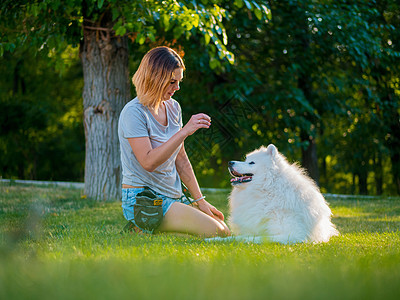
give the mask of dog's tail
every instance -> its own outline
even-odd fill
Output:
[[[315,227],[310,238],[312,242],[318,242],[316,243],[323,242],[327,242],[329,241],[331,237],[339,235],[339,231],[338,231],[333,223],[327,218],[322,218],[324,219],[319,220],[318,224]]]

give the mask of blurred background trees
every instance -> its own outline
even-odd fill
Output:
[[[156,45],[166,45],[176,49],[183,55],[187,69],[180,91],[174,96],[182,105],[185,122],[193,113],[204,112],[212,116],[212,127],[189,137],[185,144],[202,187],[229,187],[229,175],[226,170],[227,161],[243,159],[245,153],[272,142],[291,160],[299,160],[325,193],[400,194],[400,4],[396,1],[269,1],[264,4],[271,9],[272,19],[265,21],[256,6],[264,1],[187,1],[193,4],[216,3],[230,14],[223,22],[228,42],[227,47],[236,58],[233,65],[218,56],[220,50],[212,41],[212,37],[192,30],[190,36],[167,28],[170,24],[165,21],[154,23],[154,37],[143,36],[141,43],[129,44],[129,71],[132,76],[145,52]],[[70,45],[56,58],[48,53],[44,55],[32,47],[18,48],[11,52],[2,48],[0,83],[0,175],[5,178],[83,181],[84,172],[85,140],[83,129],[82,87],[83,83],[77,48]],[[2,33],[2,42],[7,37]],[[131,86],[132,98],[135,90]]]
[[[82,71],[77,58],[77,50],[67,49],[63,54],[66,68],[61,77],[60,71],[55,69],[54,65],[49,65],[49,57],[38,54],[28,49],[15,51],[12,55],[6,52],[1,59],[0,70],[0,173],[3,178],[36,179],[76,181],[81,181],[84,171],[85,143],[83,130],[81,97],[82,83]]]
[[[188,39],[197,34],[204,38],[206,45],[213,46],[210,58],[211,67],[220,59],[233,64],[234,56],[226,47],[228,40],[223,22],[230,19],[230,13],[243,6],[243,2],[236,2],[226,8],[222,7],[220,1],[183,1],[169,0],[159,1],[139,0],[135,1],[121,0],[69,0],[65,1],[53,0],[20,1],[4,0],[0,5],[0,19],[1,35],[0,54],[26,48],[53,57],[59,67],[63,67],[62,54],[67,48],[79,46],[79,56],[82,64],[83,76],[83,121],[85,137],[84,193],[90,198],[98,200],[106,200],[120,198],[121,190],[121,164],[117,131],[119,114],[126,103],[130,100],[129,45],[140,45],[158,42],[167,34],[175,39]],[[260,21],[270,19],[270,10],[259,0],[245,0],[249,12],[255,14]]]

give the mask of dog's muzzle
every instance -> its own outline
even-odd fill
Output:
[[[250,182],[252,179],[253,174],[251,173],[247,173],[243,174],[236,172],[234,168],[233,167],[234,162],[229,162],[228,165],[228,169],[230,173],[233,177],[230,181],[232,185],[236,185],[248,182]]]

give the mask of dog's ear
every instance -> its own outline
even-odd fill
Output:
[[[275,157],[278,152],[277,148],[272,144],[270,144],[269,146],[268,144],[267,151],[266,149],[268,155],[272,155],[270,156]]]

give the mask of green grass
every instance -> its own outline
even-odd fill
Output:
[[[1,184],[0,189],[0,299],[273,299],[398,299],[400,295],[400,198],[382,198],[363,200],[356,197],[352,199],[328,199],[334,214],[333,220],[342,234],[325,244],[308,244],[286,245],[267,243],[261,245],[232,242],[228,243],[207,243],[199,238],[185,238],[172,235],[144,236],[120,232],[125,223],[119,202],[99,203],[82,198],[82,191],[62,188]],[[227,214],[227,193],[209,193],[206,198]]]

